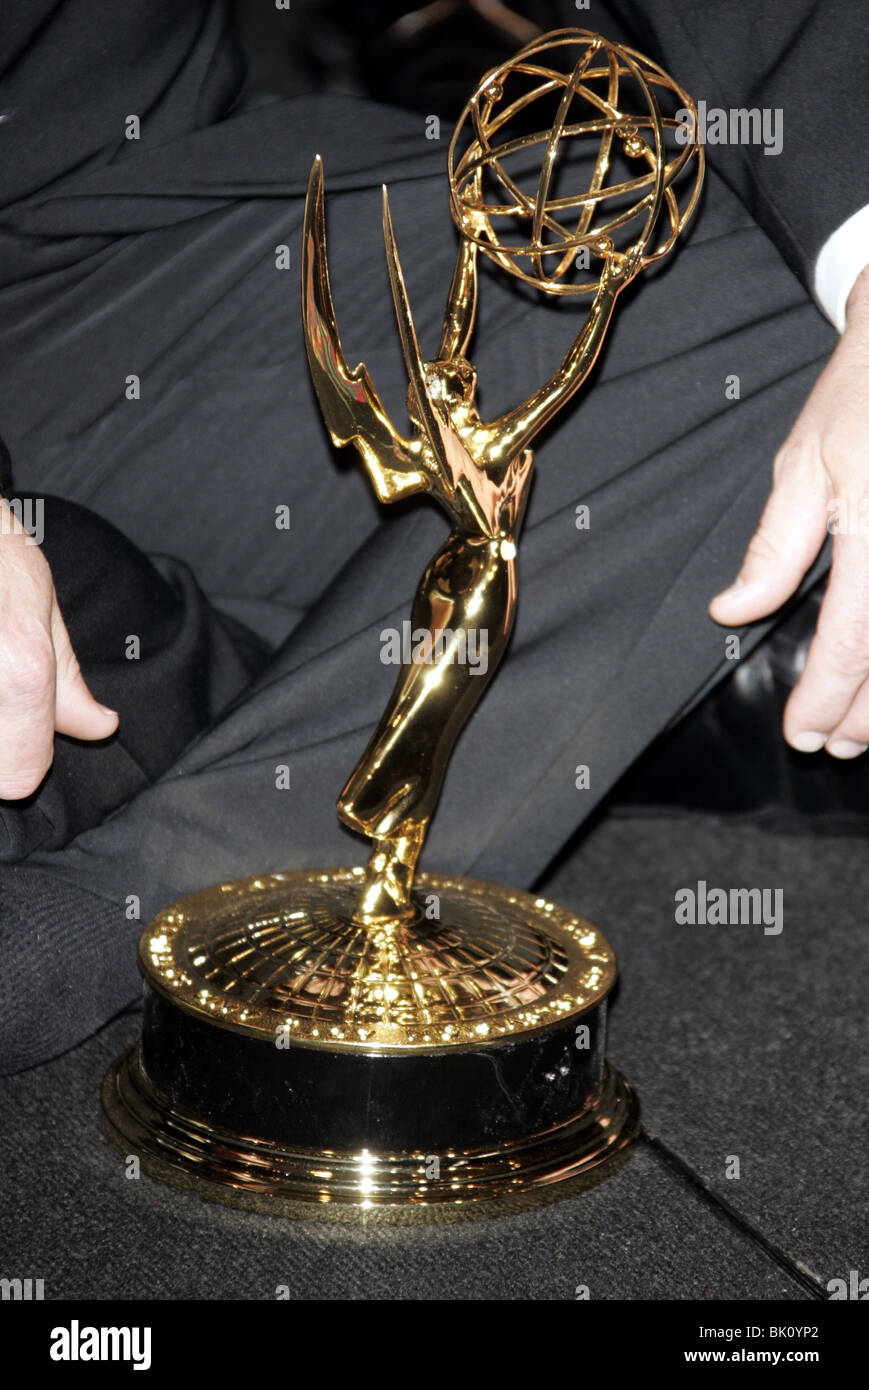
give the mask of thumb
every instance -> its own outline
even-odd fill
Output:
[[[775,481],[757,529],[748,546],[739,574],[733,584],[715,597],[709,605],[709,613],[715,621],[727,626],[735,626],[755,621],[776,611],[796,590],[823,545],[827,529],[828,478],[818,456],[790,453],[776,471]]]
[[[101,740],[111,735],[118,727],[118,713],[98,703],[91,694],[84,680],[56,600],[52,607],[51,627],[56,659],[55,727],[57,732],[85,740]]]

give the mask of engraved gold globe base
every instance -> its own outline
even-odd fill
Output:
[[[111,1066],[103,1085],[103,1120],[108,1137],[125,1155],[137,1154],[145,1172],[203,1197],[282,1215],[375,1219],[448,1218],[508,1211],[577,1191],[629,1146],[638,1129],[638,1104],[628,1084],[605,1061],[606,1002],[617,972],[609,943],[588,922],[541,898],[473,880],[418,874],[414,891],[415,919],[364,926],[354,919],[363,870],[276,874],[231,883],[183,898],[152,921],[141,936],[139,956],[146,987],[142,1042]]]

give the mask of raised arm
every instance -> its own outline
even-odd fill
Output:
[[[318,156],[313,163],[308,186],[304,220],[302,270],[302,292],[304,336],[311,375],[326,426],[336,447],[355,443],[379,499],[386,502],[420,491],[430,491],[430,479],[419,467],[414,446],[397,432],[388,417],[366,368],[362,362],[351,371],[343,354],[331,292],[326,251],[322,161]]]
[[[618,294],[636,272],[640,263],[638,247],[618,257],[611,257],[602,276],[584,327],[551,379],[524,403],[492,423],[490,428],[500,441],[502,452],[515,455],[529,446],[536,435],[580,387],[594,364],[604,338]]]
[[[477,302],[477,244],[460,234],[460,243],[448,297],[438,355],[439,360],[451,360],[461,356],[466,356],[475,321]],[[471,192],[480,198],[481,170],[477,169],[471,187]]]

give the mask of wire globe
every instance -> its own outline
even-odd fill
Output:
[[[584,29],[566,29],[543,34],[482,79],[460,116],[449,147],[450,208],[461,233],[504,270],[551,295],[592,294],[601,282],[592,262],[638,247],[638,269],[667,254],[695,211],[703,179],[704,157],[693,100],[654,60]],[[577,147],[593,166],[582,188],[555,188],[575,171]],[[660,103],[662,96],[676,112],[663,116]]]

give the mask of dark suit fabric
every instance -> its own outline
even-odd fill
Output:
[[[379,507],[353,455],[331,449],[309,383],[301,332],[298,273],[303,195],[313,153],[324,156],[329,249],[337,313],[348,361],[365,360],[395,422],[404,428],[405,379],[389,295],[380,228],[380,184],[389,183],[399,250],[424,352],[433,352],[456,247],[446,197],[446,139],[427,141],[422,117],[349,98],[237,99],[237,68],[212,6],[153,2],[139,8],[68,0],[40,31],[34,5],[12,7],[17,58],[1,103],[12,108],[17,167],[4,175],[0,304],[0,426],[12,452],[16,489],[60,495],[109,523],[153,560],[157,576],[188,575],[174,611],[202,660],[181,662],[192,721],[176,720],[157,771],[119,796],[101,790],[49,844],[32,845],[24,867],[0,868],[0,944],[9,1005],[0,1054],[9,1070],[67,1047],[135,995],[134,939],[145,917],[184,891],[260,870],[361,862],[367,845],[338,824],[334,801],[378,720],[396,672],[380,660],[382,629],[401,626],[421,571],[446,536],[444,520],[427,506]],[[819,208],[793,202],[793,188],[820,156],[804,139],[791,86],[786,101],[785,148],[776,160],[749,153],[712,166],[697,222],[671,260],[625,293],[593,379],[537,445],[535,475],[519,559],[519,614],[509,654],[455,752],[422,865],[529,886],[650,741],[730,669],[723,632],[706,615],[705,602],[733,577],[770,485],[772,459],[836,339],[807,293],[808,268],[826,222],[848,214],[852,192],[831,189]],[[484,265],[473,359],[480,370],[480,411],[491,417],[530,394],[557,366],[582,321],[577,304],[542,301]],[[646,39],[688,88],[705,95],[706,48],[666,5],[648,4]],[[31,1007],[41,988],[27,912],[39,914],[39,882],[51,885],[51,971],[77,983],[52,1024]],[[60,22],[76,37],[71,78],[48,89],[46,35]],[[129,696],[124,727],[173,707],[180,691],[170,683]],[[108,661],[116,701],[139,675],[117,646],[86,654],[85,673]],[[116,586],[116,633],[137,633],[144,622],[134,589]],[[76,519],[55,552],[59,588],[75,588]],[[76,895],[85,939],[56,926],[56,885]],[[779,60],[809,63],[811,15]],[[758,27],[760,66],[776,57],[780,40]],[[70,622],[86,626],[87,593],[68,598]],[[124,141],[124,118],[141,113],[142,141]],[[93,767],[107,753],[78,746],[75,767]],[[744,51],[734,42],[720,89]],[[765,630],[760,624],[742,639],[743,656]],[[276,268],[279,246],[290,248],[291,270]],[[140,921],[124,913],[130,894],[141,902]],[[731,376],[739,376],[739,400],[724,395]],[[282,506],[290,506],[289,530],[275,525]],[[589,506],[589,528],[576,527],[580,505]]]

